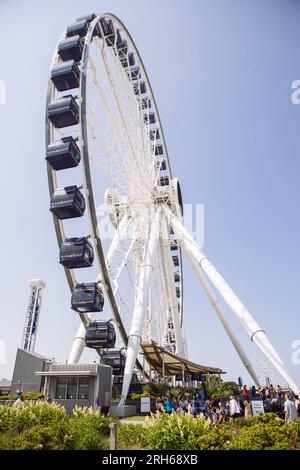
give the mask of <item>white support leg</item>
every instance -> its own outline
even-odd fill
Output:
[[[68,364],[75,364],[79,361],[84,349],[85,345],[85,338],[86,330],[84,324],[81,322],[77,331],[76,335],[73,340],[72,347],[69,356],[68,360]]]
[[[149,297],[149,292],[154,270],[154,263],[160,232],[160,227],[161,209],[159,208],[156,213],[152,224],[150,236],[144,252],[143,261],[143,265],[141,268],[138,282],[135,302],[131,325],[128,340],[126,360],[121,398],[119,406],[123,406],[127,397],[133,371],[139,351],[146,315]]]
[[[239,319],[252,341],[256,343],[261,350],[286,381],[293,392],[299,395],[299,388],[291,377],[282,360],[270,342],[265,333],[235,294],[207,257],[201,250],[183,225],[167,206],[164,206],[164,210],[179,242],[186,253],[190,253],[194,260],[205,273],[228,305]]]
[[[182,332],[179,315],[178,309],[178,305],[174,281],[174,266],[170,249],[170,243],[168,231],[167,221],[165,216],[163,214],[161,223],[162,231],[162,238],[161,242],[162,246],[162,253],[165,263],[163,263],[164,271],[164,282],[166,289],[166,294],[169,301],[169,305],[171,310],[173,323],[174,327],[174,331],[176,342],[176,354],[182,357],[185,357],[185,353],[184,348]]]
[[[242,362],[249,374],[252,378],[255,384],[258,388],[261,386],[260,382],[254,370],[250,360],[248,357],[236,335],[230,326],[223,310],[219,304],[212,290],[209,285],[206,281],[202,273],[200,266],[196,263],[194,259],[191,255],[191,252],[187,251],[187,256],[195,272],[197,277],[205,292],[222,325],[238,354]]]

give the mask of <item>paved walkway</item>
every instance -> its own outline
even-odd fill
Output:
[[[120,421],[121,424],[128,424],[139,425],[143,425],[145,424],[145,420],[143,418],[139,419],[134,419],[134,420],[123,418],[121,418]]]

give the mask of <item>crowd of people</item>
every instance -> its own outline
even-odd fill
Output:
[[[202,400],[200,392],[196,390],[195,394],[184,393],[176,400],[174,400],[172,394],[160,395],[156,401],[156,408],[157,412],[170,414],[175,413],[179,415],[187,414],[193,417],[203,414],[202,415],[210,419],[213,425],[217,425],[226,422],[242,417],[247,418],[253,416],[252,402],[259,400],[263,401],[264,411],[276,413],[278,417],[290,421],[300,417],[300,402],[299,397],[291,392],[283,392],[280,386],[275,387],[271,386],[262,388],[258,390],[253,386],[249,391],[245,385],[241,390],[240,395],[232,395],[227,398],[212,396]]]

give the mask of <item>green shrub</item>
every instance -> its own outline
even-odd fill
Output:
[[[100,450],[108,448],[109,425],[110,419],[98,411],[94,412],[91,408],[80,408],[76,407],[68,419],[66,433],[64,439],[64,448],[72,450]]]
[[[136,424],[122,424],[118,427],[117,436],[117,445],[118,449],[131,450],[139,450],[147,448],[147,430],[144,425]]]
[[[159,384],[153,383],[149,383],[144,386],[144,392],[148,392],[150,395],[156,398],[160,395],[165,395],[166,393],[170,392],[171,388],[166,384]]]
[[[0,431],[2,435],[0,442],[0,448],[4,449],[8,447],[14,449],[32,450],[37,449],[58,449],[63,448],[63,437],[65,434],[65,428],[67,416],[64,409],[55,404],[25,402],[22,406],[0,407]]]
[[[289,424],[277,424],[277,426],[256,424],[252,426],[240,428],[240,432],[232,433],[228,447],[228,449],[233,450],[295,450],[298,446],[296,433],[294,432]]]
[[[57,433],[56,429],[50,426],[35,425],[28,429],[26,429],[13,440],[11,448],[14,450],[61,450],[64,448],[62,440],[61,435]]]
[[[6,432],[4,433],[0,433],[0,450],[11,450],[13,446],[13,444],[14,436],[10,433]]]
[[[171,415],[157,413],[146,418],[145,425],[127,424],[121,424],[118,429],[118,448],[123,449],[187,450],[289,450],[300,449],[300,419],[292,423],[286,423],[274,414],[268,413],[245,419],[239,419],[215,427],[211,425],[210,421],[202,417],[193,418],[188,415],[179,416],[175,413]],[[108,448],[109,424],[113,419],[89,408],[75,408],[69,417],[63,408],[55,404],[25,402],[22,406],[10,407],[0,406],[0,449],[31,450],[57,450],[61,449],[76,450],[99,450]]]
[[[194,439],[193,446],[193,450],[223,450],[228,448],[229,438],[230,440],[231,432],[225,424],[215,427],[211,425],[207,428],[205,433]]]
[[[17,427],[21,430],[35,426],[49,426],[56,428],[64,425],[67,416],[64,408],[56,404],[28,402],[24,402],[24,404],[19,406],[5,407],[0,406],[0,432]]]
[[[132,393],[130,396],[131,399],[134,400],[140,400],[141,397],[151,397],[151,394],[147,391],[144,390],[142,393]]]
[[[299,441],[295,430],[292,425],[286,423],[271,413],[269,413],[247,419],[238,419],[230,423],[226,423],[216,427],[211,426],[207,429],[205,434],[196,440],[194,449],[197,450],[293,450],[299,448]]]
[[[24,395],[24,397],[25,400],[38,400],[39,398],[44,396],[44,395],[38,392],[31,392]],[[16,399],[16,395],[4,395],[0,396],[0,401],[15,401]]]
[[[198,437],[201,436],[210,425],[206,419],[202,417],[193,418],[187,415],[181,416],[174,413],[172,415],[162,414],[157,414],[145,419],[145,422],[147,430],[147,444],[150,449],[165,450],[194,450],[194,444]]]

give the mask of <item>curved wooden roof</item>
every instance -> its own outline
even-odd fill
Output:
[[[183,369],[188,374],[222,374],[226,373],[221,369],[197,364],[179,356],[159,346],[153,341],[149,342],[143,342],[141,346],[144,356],[154,370],[161,375],[170,376],[177,375],[182,375]]]

